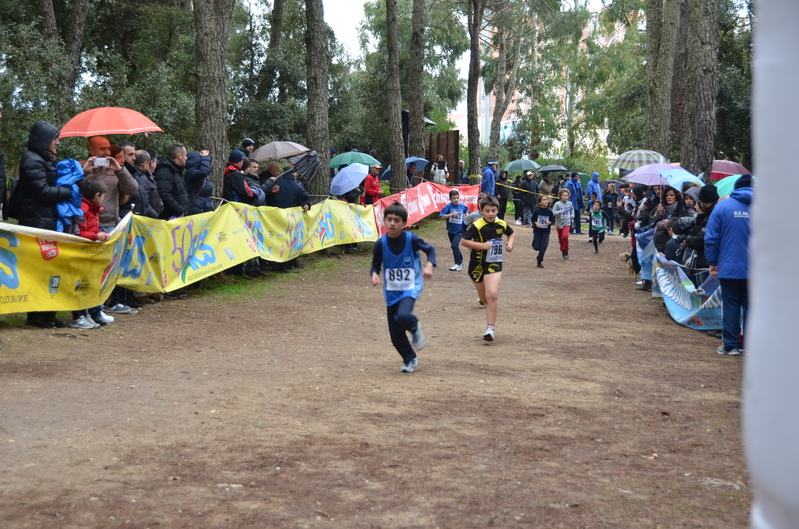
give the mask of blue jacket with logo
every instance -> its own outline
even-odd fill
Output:
[[[492,167],[489,165],[482,170],[481,191],[482,193],[486,193],[492,196],[496,196],[496,176],[494,171]]]
[[[718,202],[711,214],[705,231],[705,257],[709,265],[718,265],[718,279],[748,279],[748,246],[750,234],[750,207],[753,196],[753,189],[749,187],[744,187],[734,191],[728,199]]]

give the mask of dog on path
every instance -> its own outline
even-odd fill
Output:
[[[622,252],[619,256],[619,260],[627,266],[628,271],[628,275],[637,275],[635,272],[630,252]]]

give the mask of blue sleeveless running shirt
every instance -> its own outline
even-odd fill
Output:
[[[397,303],[402,299],[408,297],[418,299],[422,291],[423,279],[421,262],[418,252],[413,251],[411,232],[402,232],[405,239],[405,245],[401,254],[397,255],[393,254],[389,248],[386,234],[381,239],[384,274],[383,289],[387,306],[391,306]]]

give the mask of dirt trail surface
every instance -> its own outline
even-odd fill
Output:
[[[609,236],[596,256],[586,236],[572,236],[571,260],[564,262],[553,239],[544,269],[536,269],[530,229],[518,229],[516,250],[506,258],[495,343],[482,342],[486,315],[465,272],[450,272],[452,257],[442,224],[430,221],[417,233],[438,247],[439,265],[416,306],[427,335],[427,347],[418,355],[421,365],[414,374],[400,374],[401,360],[389,341],[381,290],[369,284],[370,253],[305,258],[306,270],[249,282],[246,295],[196,294],[182,300],[167,300],[97,331],[45,330],[2,324],[0,332],[0,528],[182,527],[269,528],[273,527],[426,528],[540,527],[567,528],[746,527],[750,497],[740,435],[741,359],[716,355],[719,340],[674,324],[661,302],[638,290],[618,257],[630,240]]]

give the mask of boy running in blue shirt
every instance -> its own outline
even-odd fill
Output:
[[[443,207],[440,213],[440,217],[447,220],[446,226],[453,254],[455,264],[448,269],[452,271],[460,271],[464,268],[462,264],[463,260],[459,245],[463,234],[463,223],[465,216],[469,214],[468,207],[460,203],[460,196],[457,190],[450,190],[449,195],[451,202]]]
[[[403,205],[395,202],[384,209],[384,223],[388,231],[374,244],[371,274],[372,285],[377,286],[380,282],[381,265],[384,269],[383,290],[387,308],[387,316],[389,331],[392,343],[403,359],[402,373],[412,373],[419,364],[416,353],[425,346],[425,338],[417,317],[412,313],[416,299],[422,294],[423,278],[431,279],[433,268],[437,264],[435,248],[416,235],[402,230],[407,222],[407,211]],[[419,253],[421,249],[428,257],[423,270]],[[407,336],[407,331],[412,333],[413,346]]]

